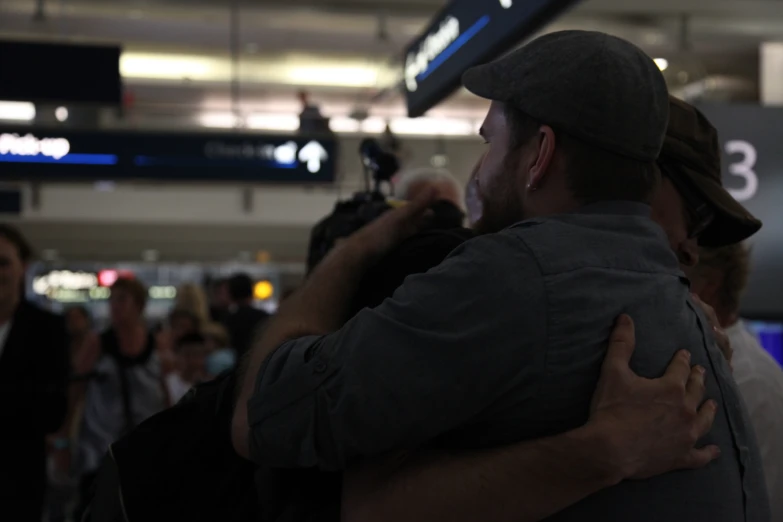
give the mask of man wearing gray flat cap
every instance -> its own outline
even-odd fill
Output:
[[[589,520],[765,522],[769,516],[758,452],[727,363],[716,348],[708,320],[691,298],[689,287],[663,230],[651,220],[649,205],[661,179],[656,163],[667,130],[669,99],[664,79],[652,60],[630,43],[601,33],[569,31],[545,35],[496,62],[469,70],[463,77],[466,88],[493,101],[481,131],[488,147],[476,178],[483,205],[479,237],[458,248],[437,269],[409,277],[391,299],[346,321],[347,302],[365,270],[415,230],[427,200],[388,213],[340,244],[270,324],[251,353],[234,417],[233,436],[236,450],[267,466],[343,470],[369,457],[424,448],[487,455],[500,446],[562,434],[579,428],[612,401],[612,388],[600,388],[593,399],[612,325],[634,319],[637,345],[630,367],[643,378],[659,378],[673,360],[687,361],[682,378],[655,401],[675,407],[682,398],[705,385],[708,402],[695,401],[680,411],[692,420],[698,455],[684,461],[678,453],[662,454],[659,468],[630,469],[563,501],[555,490],[540,490],[536,510],[526,510],[521,498],[499,497],[495,513],[471,512],[464,505],[459,513],[408,510],[411,516],[395,518],[395,509],[372,511],[360,496],[343,503],[343,520],[542,520]],[[499,471],[491,466],[461,483],[460,469],[454,469],[451,486],[473,492]],[[553,469],[537,469],[541,482],[549,483],[548,471],[557,474],[563,487],[579,481],[579,461],[571,475],[553,462]],[[523,471],[520,488],[536,488],[536,479]]]

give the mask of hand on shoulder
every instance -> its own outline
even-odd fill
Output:
[[[719,456],[720,452],[716,446],[696,447],[696,442],[709,432],[715,416],[717,406],[714,401],[703,402],[705,393],[705,372],[703,368],[691,366],[689,353],[682,351],[676,354],[664,376],[659,379],[647,379],[634,374],[629,365],[635,345],[634,323],[629,316],[621,316],[611,336],[599,383],[593,398],[591,416],[588,425],[604,436],[608,450],[606,455],[618,468],[623,479],[643,479],[675,470],[703,467]]]

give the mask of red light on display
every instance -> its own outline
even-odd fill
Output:
[[[103,270],[98,273],[98,281],[101,286],[106,287],[111,287],[116,281],[119,277],[118,271],[114,270]]]
[[[101,287],[111,287],[118,279],[122,278],[126,279],[130,279],[134,278],[133,272],[125,270],[101,270],[98,274],[98,281]]]

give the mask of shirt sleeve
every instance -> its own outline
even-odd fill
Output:
[[[274,467],[318,467],[325,470],[343,470],[354,458],[377,455],[393,449],[413,449],[470,420],[518,383],[543,372],[546,317],[544,280],[535,260],[521,240],[511,235],[492,235],[473,240],[460,247],[440,265],[429,272],[409,277],[390,299],[374,309],[364,309],[338,331],[326,336],[301,338],[283,344],[269,358],[259,374],[253,396],[248,404],[252,455],[257,462]]]

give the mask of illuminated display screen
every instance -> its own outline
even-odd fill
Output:
[[[64,130],[0,128],[0,179],[25,180],[108,180],[233,181],[288,183],[330,183],[335,179],[336,145],[333,139],[278,136],[227,134],[192,134],[117,132],[84,132]]]
[[[425,31],[406,49],[404,63],[404,81],[409,117],[419,117],[459,87],[463,72],[469,67],[492,60],[533,34],[545,24],[579,0],[452,0],[435,18]]]
[[[753,321],[748,323],[748,327],[757,337],[762,345],[777,361],[783,367],[783,323],[777,323]]]
[[[132,277],[133,274],[127,271],[111,270],[102,270],[98,272],[66,270],[53,270],[36,275],[32,281],[32,290],[35,295],[45,297],[53,301],[66,304],[86,303],[92,301],[101,301],[109,298],[111,285],[120,277]],[[149,286],[149,297],[153,300],[170,300],[176,298],[176,287],[169,285]]]
[[[121,50],[119,46],[78,45],[67,43],[53,43],[10,41],[0,40],[0,100],[12,100],[51,103],[85,103],[107,105],[120,105],[122,94],[120,60]]]

